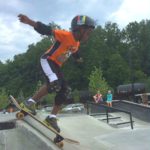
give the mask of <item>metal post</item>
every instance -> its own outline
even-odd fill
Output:
[[[130,115],[130,119],[131,125],[131,129],[133,129],[133,122],[131,112]]]
[[[134,83],[134,73],[133,60],[132,61],[133,57],[133,47],[131,47],[129,53],[129,65],[131,70],[130,74],[131,84],[131,93],[133,102],[135,102],[135,98],[134,95],[135,93],[134,88],[135,90]]]
[[[108,112],[108,108],[106,108],[106,111],[107,123],[109,123]]]
[[[86,105],[87,109],[87,113],[89,116],[89,103],[87,101]]]

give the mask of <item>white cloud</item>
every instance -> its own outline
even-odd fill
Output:
[[[30,28],[32,27],[26,26],[20,23],[19,22],[15,17],[13,20],[14,21],[10,21],[8,24],[8,20],[11,20],[13,18],[8,16],[4,17],[1,17],[0,15],[0,32],[1,30],[0,39],[0,60],[3,62],[7,59],[9,58],[12,59],[14,55],[18,54],[19,53],[25,52],[27,50],[27,46],[32,43],[36,42],[42,38],[35,32],[35,31]]]
[[[19,0],[8,0],[10,1],[3,3],[5,2],[0,1],[0,32],[1,30],[0,39],[0,61],[4,61],[8,59],[12,59],[14,55],[25,52],[26,51],[29,44],[36,42],[41,39],[40,35],[35,32],[32,28],[27,25],[26,25],[19,23],[17,16],[20,12],[27,15],[35,20],[39,20],[47,24],[52,21],[59,25],[63,28],[65,29],[69,29],[71,20],[75,15],[80,14],[85,14],[95,18],[96,19],[101,18],[98,20],[102,21],[105,15],[103,14],[104,10],[103,8],[105,4],[105,0],[87,0],[86,4],[81,0],[59,0],[55,1],[51,0],[43,0],[45,1],[37,0],[32,0],[32,2]],[[106,6],[110,7],[108,2],[107,2]],[[121,0],[117,0],[115,1],[119,1]]]
[[[30,27],[19,22],[17,16],[20,12],[21,13],[25,14],[35,20],[41,21],[47,24],[53,21],[54,22],[59,25],[64,29],[69,29],[71,20],[75,15],[79,14],[83,14],[88,15],[97,20],[98,24],[102,25],[109,21],[116,22],[121,27],[125,27],[129,22],[134,21],[140,21],[143,19],[149,19],[150,13],[150,0],[86,0],[86,2],[82,0],[55,0],[57,1],[49,0],[43,0],[45,1],[37,0],[32,0],[32,2],[27,0],[26,1],[20,0],[9,0],[4,2],[0,0],[0,32],[1,30],[0,37],[0,61],[4,61],[7,59],[12,59],[13,56],[17,54],[22,53],[26,51],[29,44],[35,43],[41,39],[40,35],[37,33]]]
[[[138,21],[138,22],[144,19],[149,19],[150,13],[150,0],[123,0],[122,4],[118,10],[111,14],[108,18],[110,20],[112,20],[120,25],[120,27],[125,27],[129,22]]]

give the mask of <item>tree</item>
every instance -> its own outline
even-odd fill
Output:
[[[126,38],[126,42],[129,44],[129,48],[133,47],[132,48],[132,61],[134,65],[134,69],[136,70],[139,69],[145,73],[145,74],[150,75],[150,69],[149,71],[150,63],[150,42],[149,44],[150,38],[150,20],[142,20],[140,23],[134,22],[129,23],[125,29],[124,30],[125,34],[124,34]]]
[[[0,90],[0,109],[4,109],[8,104],[8,97],[5,89],[3,88],[1,89]]]
[[[115,53],[117,54],[113,54],[109,60],[109,64],[108,68],[106,72],[106,76],[105,76],[107,80],[111,87],[115,88],[117,86],[121,84],[123,84],[129,82],[130,82],[130,69],[127,62],[125,61],[119,53]]]
[[[74,62],[71,56],[67,63],[63,66],[62,70],[65,74],[65,78],[69,83],[73,90],[88,90],[88,86],[93,83],[89,83],[89,79],[93,71],[93,67],[99,68],[103,72],[101,77],[106,80],[108,85],[114,89],[121,84],[125,84],[133,82],[142,82],[149,83],[150,69],[150,20],[143,20],[140,22],[131,22],[121,31],[116,23],[107,22],[104,27],[98,25],[86,43],[81,43],[80,50],[81,57],[83,57],[84,62],[79,65]],[[41,69],[39,60],[42,54],[52,45],[53,41],[51,35],[49,38],[45,37],[39,42],[28,46],[27,52],[14,56],[14,60],[7,60],[5,64],[0,61],[0,82],[1,88],[4,88],[7,94],[11,94],[16,97],[20,96],[20,92],[22,92],[25,99],[33,94],[36,90],[38,85],[38,81],[44,81]],[[53,22],[49,24],[54,28],[61,28]]]
[[[94,67],[94,69],[91,73],[89,77],[89,90],[93,92],[94,93],[98,92],[97,91],[97,90],[101,90],[99,91],[103,94],[101,95],[105,95],[107,92],[109,88],[109,87],[104,77],[103,78],[103,74],[101,68],[98,68]]]

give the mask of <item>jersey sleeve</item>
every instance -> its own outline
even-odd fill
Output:
[[[53,34],[56,40],[60,41],[64,41],[64,40],[66,36],[65,32],[62,30],[53,30]]]

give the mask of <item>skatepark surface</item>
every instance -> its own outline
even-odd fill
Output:
[[[65,137],[70,138],[76,140],[80,142],[80,144],[72,144],[64,142],[63,150],[149,150],[150,133],[150,129],[149,127],[150,123],[139,120],[134,117],[134,129],[132,130],[130,126],[125,127],[121,128],[115,128],[100,120],[94,117],[88,115],[84,113],[77,113],[73,114],[63,114],[59,115],[59,119],[58,123],[61,128],[62,133]],[[46,129],[28,116],[23,120],[16,120],[16,127],[12,129],[0,130],[0,150],[11,150],[9,149],[18,150],[59,150],[59,148],[53,143],[51,139],[53,135]],[[5,122],[10,121],[15,119],[15,113],[11,113],[9,114],[0,114],[0,122]],[[37,115],[38,118],[43,119],[49,114],[46,112],[39,111]]]

